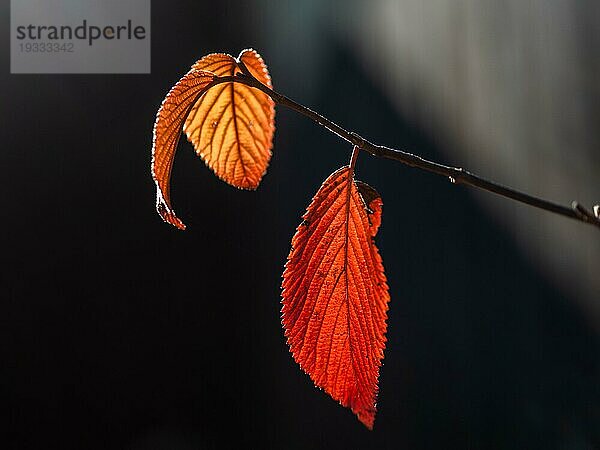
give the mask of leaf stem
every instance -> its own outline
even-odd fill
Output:
[[[410,167],[416,168],[446,177],[454,184],[460,184],[473,187],[541,209],[592,225],[600,228],[600,216],[593,213],[574,200],[570,207],[527,194],[483,178],[462,168],[449,166],[431,161],[414,154],[372,143],[358,134],[347,130],[309,108],[283,95],[264,85],[251,75],[247,69],[234,76],[215,77],[214,85],[226,82],[238,82],[260,90],[271,97],[276,103],[287,107],[311,119],[331,132],[362,150],[374,156],[398,161]],[[354,155],[352,161],[356,162]]]
[[[359,149],[360,150],[358,146],[354,145],[353,148],[349,164],[349,166],[352,172],[354,172],[359,153]]]

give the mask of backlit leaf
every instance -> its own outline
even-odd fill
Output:
[[[163,220],[180,229],[185,229],[185,226],[172,209],[170,195],[170,178],[174,155],[179,141],[183,124],[196,99],[203,93],[214,79],[214,75],[210,73],[192,69],[177,82],[169,92],[163,101],[156,118],[153,133],[152,162],[151,172],[156,185],[157,192],[156,207]]]
[[[185,229],[185,224],[174,214],[170,197],[170,178],[173,160],[182,129],[197,152],[218,177],[237,188],[256,189],[270,161],[274,129],[274,102],[269,96],[259,90],[237,82],[226,82],[216,83],[218,77],[234,76],[243,72],[244,67],[262,84],[272,88],[271,80],[263,60],[256,51],[249,49],[241,52],[237,59],[228,54],[218,53],[207,55],[195,63],[190,70],[171,90],[163,101],[155,122],[152,155],[152,175],[157,187],[157,210],[165,221],[181,229]]]
[[[194,105],[185,122],[184,131],[198,154],[219,178],[236,187],[246,189],[256,189],[266,170],[271,157],[271,150],[274,131],[274,102],[269,96],[258,90],[240,83],[229,82],[218,85],[206,92]],[[219,76],[233,76],[241,72],[239,60],[245,65],[253,76],[266,86],[272,87],[267,68],[259,54],[253,50],[243,50],[237,60],[228,54],[215,54],[207,55],[193,65],[193,69],[208,71]]]
[[[333,173],[322,185],[312,200],[292,240],[292,246],[283,276],[282,290],[282,321],[289,346],[294,358],[317,386],[323,389],[333,398],[352,410],[363,424],[371,429],[374,421],[378,388],[378,377],[384,350],[389,293],[381,258],[373,240],[381,220],[382,200],[374,189],[363,183],[354,181],[352,168],[346,166]]]

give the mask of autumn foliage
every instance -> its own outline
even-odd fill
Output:
[[[271,81],[265,65],[259,54],[253,50],[243,50],[237,59],[229,55],[217,53],[205,56],[194,64],[189,72],[176,83],[166,96],[158,112],[154,128],[152,155],[152,174],[157,190],[157,210],[165,221],[181,229],[185,229],[185,225],[176,215],[171,205],[170,190],[170,178],[173,160],[182,129],[198,154],[220,179],[236,187],[244,189],[256,189],[269,164],[274,130],[274,102],[267,94],[233,81],[215,84],[216,77],[234,76],[242,71],[241,63],[258,81],[271,88]]]
[[[389,295],[381,259],[373,240],[378,229],[382,203],[380,198],[373,189],[354,180],[352,167],[343,167],[334,173],[323,183],[310,204],[292,240],[292,246],[283,276],[283,296],[282,320],[290,349],[295,359],[315,383],[343,405],[350,408],[369,429],[373,426],[378,377],[385,344],[386,314]]]
[[[379,371],[383,357],[389,294],[381,258],[373,240],[381,223],[382,201],[378,193],[368,185],[354,179],[354,169],[359,150],[355,147],[349,164],[330,175],[316,193],[295,233],[283,276],[282,291],[282,321],[292,356],[315,383],[334,399],[352,410],[363,424],[371,430],[375,418]],[[181,230],[186,227],[173,210],[170,193],[170,175],[180,135],[184,132],[198,154],[220,179],[238,188],[256,190],[269,163],[274,131],[274,104],[270,77],[261,56],[253,50],[243,50],[237,58],[221,53],[210,54],[200,59],[170,90],[159,109],[154,127],[151,169],[157,192],[156,207],[162,219]],[[250,86],[243,81],[249,79],[258,84]]]

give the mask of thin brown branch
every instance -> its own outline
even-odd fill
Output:
[[[276,103],[287,107],[311,119],[334,134],[373,156],[395,160],[411,167],[420,169],[446,177],[453,183],[469,186],[493,193],[522,203],[576,220],[593,225],[600,228],[600,216],[597,205],[593,213],[574,200],[570,206],[562,205],[537,197],[516,190],[485,179],[462,168],[449,166],[430,161],[417,155],[384,146],[374,144],[358,134],[347,130],[307,107],[294,101],[264,85],[254,78],[246,68],[241,64],[243,72],[235,76],[217,77],[213,83],[218,84],[225,82],[239,82],[262,91],[271,97]]]

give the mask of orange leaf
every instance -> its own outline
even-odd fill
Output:
[[[258,90],[240,83],[228,82],[217,85],[197,100],[185,122],[184,131],[198,154],[219,178],[236,187],[246,189],[256,189],[265,173],[271,157],[271,150],[274,131],[274,102],[269,96]],[[267,68],[259,54],[253,50],[243,50],[237,59],[227,54],[212,54],[204,57],[193,65],[193,69],[208,71],[219,76],[233,76],[241,72],[240,61],[245,65],[253,76],[268,87],[272,87]]]
[[[282,290],[282,321],[289,346],[294,358],[317,386],[323,389],[336,400],[353,411],[364,425],[372,429],[376,410],[377,384],[385,343],[387,312],[389,299],[388,288],[381,259],[373,240],[381,219],[381,199],[374,189],[353,179],[353,170],[347,166],[333,173],[322,185],[312,200],[292,240],[292,246],[283,276]]]
[[[177,82],[165,97],[157,114],[153,132],[152,164],[151,171],[157,190],[156,208],[163,220],[180,229],[185,229],[185,226],[172,209],[170,197],[170,178],[174,156],[180,136],[183,123],[195,101],[211,83],[215,77],[211,73],[192,69]]]
[[[170,178],[173,160],[182,128],[198,153],[219,178],[239,188],[256,189],[269,164],[274,130],[274,102],[269,96],[258,90],[236,82],[227,82],[211,85],[215,77],[234,76],[242,71],[242,64],[258,81],[272,88],[270,77],[263,60],[256,51],[249,49],[241,52],[237,59],[227,54],[218,53],[207,55],[195,63],[190,70],[171,90],[163,101],[155,122],[152,155],[152,175],[157,187],[157,210],[165,221],[181,229],[185,229],[185,225],[174,213],[170,198]]]

